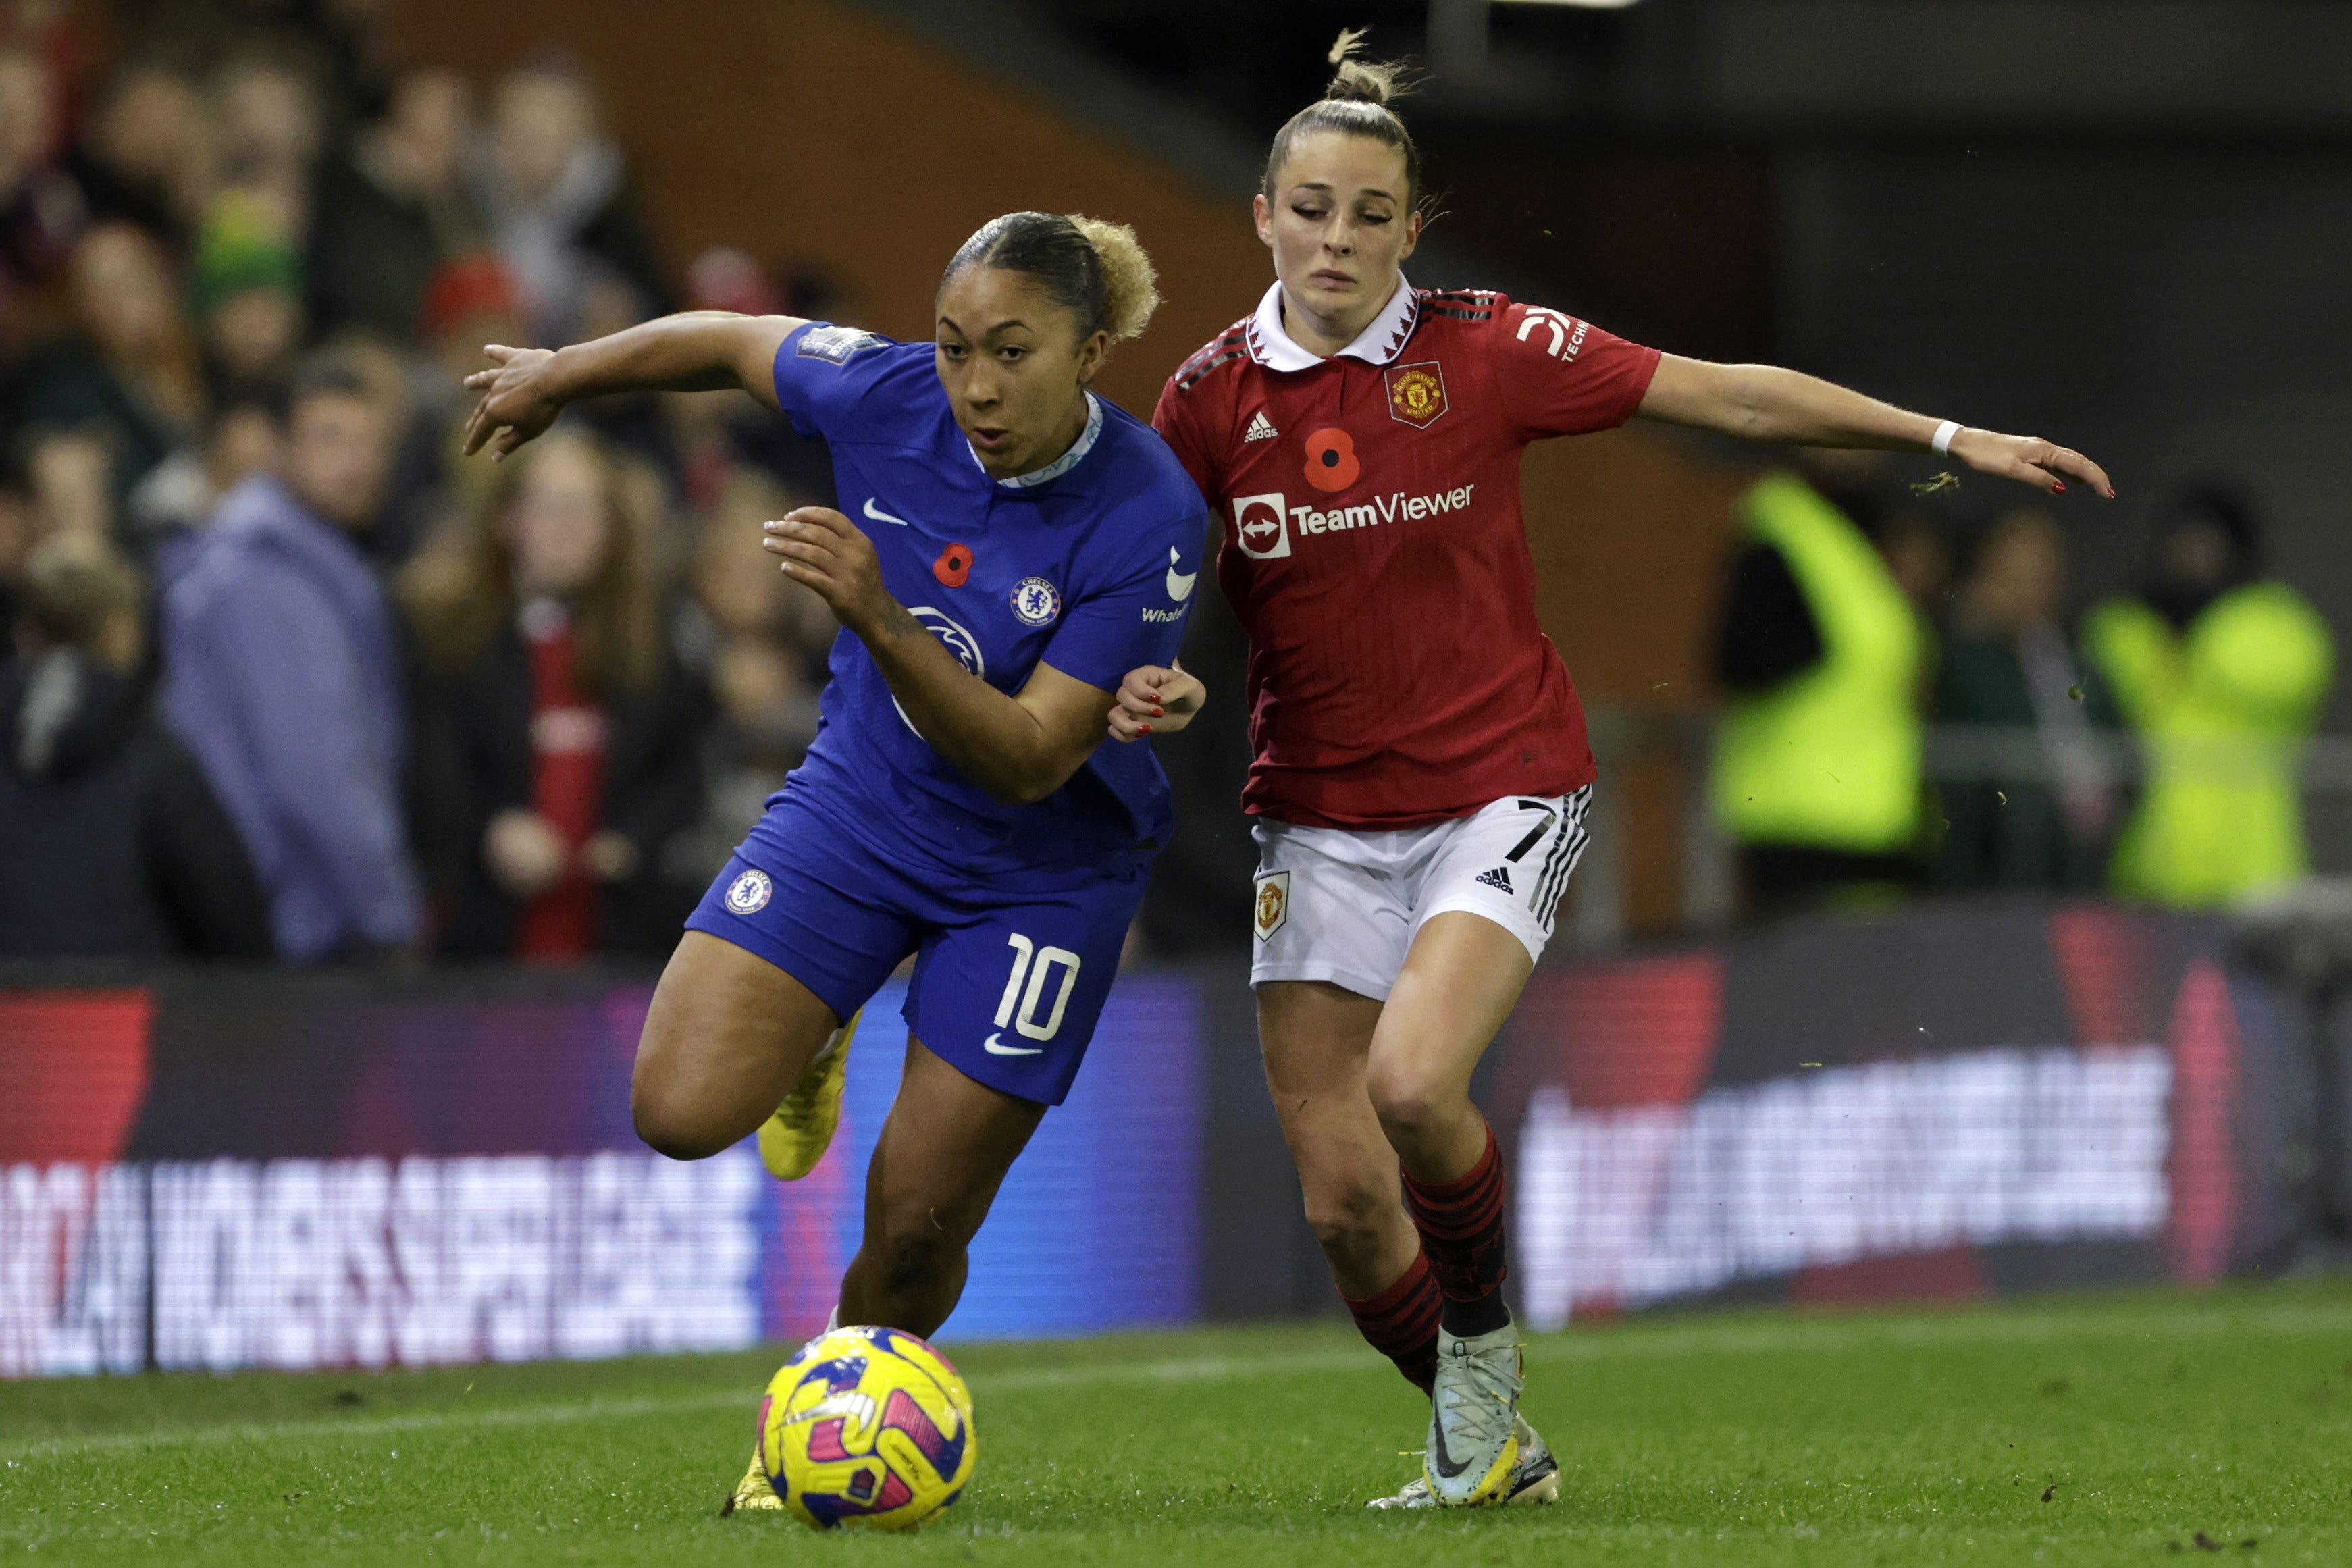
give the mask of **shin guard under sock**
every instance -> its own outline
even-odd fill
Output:
[[[1506,1178],[1497,1143],[1489,1126],[1484,1153],[1472,1170],[1454,1182],[1423,1184],[1406,1172],[1402,1181],[1404,1203],[1419,1231],[1444,1300],[1442,1321],[1447,1331],[1465,1337],[1493,1331],[1509,1321],[1500,1290],[1507,1275],[1505,1232]]]
[[[1426,1394],[1433,1387],[1436,1361],[1436,1344],[1443,1299],[1428,1256],[1418,1253],[1402,1276],[1388,1288],[1369,1299],[1343,1298],[1360,1332],[1370,1344],[1393,1361],[1401,1373]]]

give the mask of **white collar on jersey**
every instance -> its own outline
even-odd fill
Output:
[[[1102,407],[1096,395],[1089,392],[1085,395],[1088,410],[1086,423],[1077,439],[1063,456],[1045,467],[1020,475],[997,480],[998,485],[1017,489],[1045,483],[1067,472],[1085,458],[1100,436],[1104,422]],[[976,466],[982,467],[978,452],[968,446]]]
[[[1386,304],[1360,333],[1338,352],[1373,365],[1387,365],[1404,346],[1417,320],[1418,301],[1411,284],[1401,274],[1395,290]],[[1266,290],[1248,325],[1245,342],[1255,362],[1276,371],[1292,372],[1314,368],[1324,360],[1294,342],[1283,325],[1282,291],[1279,280]]]

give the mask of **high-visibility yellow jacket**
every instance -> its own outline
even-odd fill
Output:
[[[1740,500],[1748,538],[1774,546],[1787,563],[1818,628],[1824,653],[1819,662],[1772,689],[1730,700],[1717,731],[1710,785],[1718,825],[1740,842],[1807,847],[1868,854],[1908,848],[1918,833],[1921,804],[1921,725],[1916,701],[1925,639],[1916,615],[1867,537],[1837,509],[1793,475],[1779,474],[1759,481]]]
[[[2142,747],[2147,772],[2140,801],[2118,839],[2109,881],[2118,892],[2182,909],[2214,909],[2294,880],[2308,869],[2298,789],[2299,757],[2332,681],[2335,650],[2326,624],[2305,597],[2282,583],[2263,582],[2232,590],[2215,601],[2181,633],[2143,601],[2118,598],[2098,607],[2087,626],[2086,645]]]

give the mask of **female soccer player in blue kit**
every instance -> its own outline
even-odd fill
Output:
[[[831,1135],[849,1024],[904,957],[916,957],[904,1015],[911,1031],[902,1081],[868,1171],[864,1242],[840,1285],[839,1321],[933,1333],[965,1284],[968,1244],[1046,1107],[1065,1098],[1096,1025],[1153,854],[1173,826],[1167,779],[1148,749],[1106,742],[1112,693],[1130,667],[1172,663],[1200,563],[1205,503],[1156,433],[1087,390],[1112,343],[1139,332],[1158,301],[1150,265],[1129,229],[1091,220],[1022,212],[992,220],[956,252],[938,289],[934,342],[901,344],[860,330],[788,318],[688,312],[555,352],[490,347],[466,444],[500,458],[540,433],[575,398],[636,389],[743,389],[829,443],[844,510],[804,507],[766,527],[782,570],[823,595],[840,620],[818,739],[696,911],[655,993],[636,1058],[632,1102],[637,1132],[657,1151],[686,1160],[716,1154],[776,1117],[788,1174],[805,1172]]]

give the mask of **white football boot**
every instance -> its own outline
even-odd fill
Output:
[[[1440,1329],[1432,1418],[1424,1460],[1424,1475],[1433,1496],[1442,1506],[1473,1506],[1500,1500],[1514,1476],[1520,1449],[1517,1430],[1517,1405],[1523,1385],[1523,1360],[1515,1322],[1508,1322],[1483,1335],[1465,1339]]]
[[[1557,1503],[1559,1494],[1559,1473],[1557,1459],[1536,1430],[1521,1416],[1516,1417],[1515,1433],[1520,1450],[1516,1472],[1501,1500],[1508,1505]],[[1398,1493],[1370,1500],[1366,1506],[1375,1509],[1428,1509],[1441,1506],[1432,1492],[1425,1474],[1413,1477]]]

